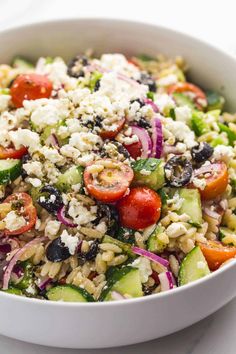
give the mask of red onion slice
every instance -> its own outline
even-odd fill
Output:
[[[163,146],[162,155],[165,156],[169,154],[181,155],[183,153],[179,151],[178,147],[171,145],[165,145]]]
[[[36,238],[29,242],[16,252],[14,256],[11,259],[4,272],[3,279],[3,290],[4,290],[8,289],[9,281],[14,267],[20,257],[25,251],[28,248],[38,243],[42,242],[48,238],[43,237],[41,238]]]
[[[136,254],[147,258],[152,261],[156,263],[158,263],[164,266],[164,267],[168,267],[169,263],[167,260],[149,251],[134,246],[133,248],[132,246],[132,252]]]
[[[214,211],[209,208],[205,207],[206,208],[203,208],[204,213],[208,216],[219,221],[221,219],[221,215]]]
[[[45,141],[45,143],[46,145],[54,147],[59,148],[59,143],[57,137],[53,132],[52,135],[51,133]]]
[[[161,273],[158,276],[160,281],[161,289],[161,291],[165,291],[173,289],[175,285],[175,281],[173,275],[170,271],[165,272]]]
[[[159,110],[157,106],[151,99],[145,98],[143,99],[145,100],[143,100],[146,105],[150,105],[155,113],[159,113]]]
[[[38,287],[41,291],[45,289],[47,285],[51,283],[52,279],[53,278],[47,277],[42,280],[41,281],[38,285]]]
[[[132,126],[132,134],[135,134],[139,139],[142,145],[142,151],[141,158],[146,158],[150,156],[151,156],[152,148],[152,141],[146,129],[136,126]]]
[[[160,158],[162,154],[163,146],[163,138],[162,125],[160,119],[156,117],[157,118],[153,118],[152,123],[152,138],[153,144],[152,155],[153,157]]]
[[[57,217],[60,222],[66,226],[71,227],[77,227],[77,224],[73,223],[71,219],[65,216],[65,213],[66,209],[64,205],[63,207],[58,210],[57,213]]]
[[[111,294],[112,299],[115,300],[122,300],[126,299],[123,295],[116,291],[112,291]]]
[[[216,169],[216,165],[208,164],[210,165],[203,166],[198,169],[194,171],[194,177],[205,174],[206,173],[210,173]]]

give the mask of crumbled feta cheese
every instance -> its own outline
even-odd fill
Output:
[[[39,151],[41,146],[40,143],[40,138],[38,134],[28,129],[23,129],[19,128],[18,130],[14,131],[10,131],[9,134],[11,140],[16,149],[20,148],[22,145],[29,148],[29,152],[31,153],[37,151]]]
[[[157,81],[158,86],[167,86],[172,85],[178,82],[178,79],[176,75],[174,74],[170,74],[157,80]]]
[[[30,285],[25,289],[28,294],[35,295],[36,294],[36,290],[33,286],[32,284]]]
[[[71,255],[74,255],[79,242],[79,240],[77,236],[72,236],[65,230],[64,230],[61,235],[60,237],[63,244],[68,248]]]
[[[166,234],[167,234],[169,238],[176,238],[186,233],[187,231],[186,227],[180,222],[174,222],[168,226],[166,230]]]
[[[193,131],[191,131],[189,127],[183,122],[178,121],[174,121],[170,118],[166,118],[164,122],[165,126],[165,128],[171,132],[177,139],[184,142],[188,148],[191,148],[197,144],[197,143],[195,140],[195,136]]]
[[[137,135],[135,134],[130,137],[128,136],[124,136],[126,135],[120,133],[116,136],[116,140],[121,143],[126,145],[130,145],[134,143],[139,141],[139,139]]]
[[[4,147],[8,147],[10,144],[10,139],[9,132],[5,129],[3,130],[1,130],[0,139],[0,145]]]
[[[52,148],[45,146],[44,146],[40,149],[40,153],[48,160],[55,164],[58,163],[62,163],[64,160],[62,156],[59,153],[57,149]]]
[[[174,101],[169,95],[165,94],[157,94],[154,102],[157,106],[160,112],[163,113],[167,113],[170,109],[175,107],[175,103]]]
[[[148,281],[148,278],[152,273],[151,263],[150,263],[149,259],[142,257],[138,257],[137,260],[136,258],[132,264],[132,266],[139,269],[140,278],[142,283],[144,283]]]
[[[10,231],[14,231],[26,225],[26,221],[23,216],[18,215],[15,211],[10,211],[7,215],[3,220],[5,222],[6,228],[7,229]]]
[[[81,132],[79,133],[73,133],[69,141],[69,145],[74,147],[83,152],[94,150],[97,144],[101,144],[101,139],[99,136],[94,134],[90,132],[86,133],[85,132]]]
[[[175,110],[175,116],[177,121],[179,121],[183,122],[187,124],[190,122],[192,116],[192,112],[190,108],[191,107],[186,106],[182,106],[180,107],[176,107]]]
[[[69,201],[68,215],[71,216],[74,222],[79,225],[84,225],[96,219],[96,212],[97,208],[95,206],[95,209],[91,209],[94,207],[92,207],[89,209],[84,206],[82,206],[84,205],[80,202],[76,200],[78,199],[72,198],[70,202]]]
[[[199,190],[204,190],[206,186],[206,180],[204,178],[200,178],[194,177],[192,180],[193,183],[195,187],[201,189]]]
[[[11,99],[11,96],[9,95],[0,94],[0,112],[3,112],[8,109],[8,106]]]
[[[49,236],[47,237],[51,238],[57,235],[59,231],[61,224],[59,221],[55,220],[50,220],[46,223],[45,230],[45,236]]]
[[[39,177],[39,178],[43,176],[42,167],[42,163],[38,161],[30,161],[22,165],[24,170],[25,170],[28,175],[35,175]]]
[[[227,163],[235,156],[235,154],[232,147],[230,146],[221,145],[217,145],[214,149],[213,157],[217,160],[219,160],[223,161]]]
[[[32,183],[32,186],[36,188],[40,187],[42,183],[40,179],[36,178],[27,178],[27,183],[28,181],[31,185]]]
[[[168,199],[167,201],[167,205],[172,205],[172,210],[179,210],[181,207],[184,201],[184,199],[180,197],[178,192],[176,192],[173,197],[172,199]]]

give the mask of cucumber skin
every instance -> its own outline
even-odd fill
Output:
[[[178,285],[180,286],[185,285],[193,281],[195,281],[211,273],[208,266],[204,256],[199,246],[195,246],[185,257],[182,262],[180,266],[178,277]],[[197,269],[199,272],[199,277],[195,277],[191,280],[186,281],[186,267],[190,268],[189,267],[189,263],[193,257],[194,257],[196,252],[198,252],[200,256],[198,261],[203,261],[206,265],[205,269]],[[193,264],[190,265],[193,266]],[[197,264],[194,265],[197,266]]]
[[[160,240],[158,240],[157,235],[165,230],[164,229],[164,228],[158,225],[149,237],[147,241],[147,247],[150,252],[156,253],[160,253],[164,251],[164,250],[167,246],[166,244],[162,244]]]
[[[7,288],[9,289],[3,290],[2,291],[7,293],[16,295],[21,296],[23,295],[22,291],[20,289],[12,287]]]
[[[179,190],[179,196],[184,199],[183,203],[180,209],[179,209],[177,213],[181,215],[185,213],[190,216],[192,222],[198,224],[202,225],[202,215],[201,200],[199,191],[196,189],[192,189],[182,188],[180,189]],[[190,196],[192,196],[192,201],[190,197]],[[194,208],[191,207],[194,206]]]
[[[81,189],[83,186],[83,174],[84,168],[81,166],[74,166],[63,173],[65,174],[60,175],[58,178],[56,185],[59,190],[63,192],[68,192],[71,188],[72,185],[75,184],[81,183]],[[69,178],[70,170],[74,168],[75,167],[76,169],[77,170],[71,173],[75,174],[75,172],[79,175],[75,177],[78,180],[74,180],[72,184],[71,183],[67,181],[68,176]],[[75,176],[71,177],[74,179]]]
[[[103,243],[110,243],[116,245],[122,249],[124,253],[126,253],[129,257],[136,258],[136,256],[132,251],[131,249],[131,245],[127,243],[125,243],[112,237],[108,235],[105,235],[103,238]]]
[[[22,169],[22,165],[21,160],[16,160],[14,161],[18,161],[15,166],[10,169],[6,171],[0,171],[0,185],[3,185],[13,181],[21,175]]]
[[[148,160],[146,161],[152,160],[156,162],[158,161],[158,159],[153,158],[150,158],[146,159],[141,159],[136,162],[133,167],[134,173],[134,178],[133,185],[136,186],[146,186],[156,191],[164,186],[165,182],[164,163],[160,159],[154,170],[151,170],[149,175],[145,175],[141,174],[139,170],[136,169],[135,165],[141,161],[142,160]],[[145,164],[143,168],[145,169]]]
[[[70,301],[72,302],[94,302],[94,299],[86,290],[79,287],[74,286],[76,285],[71,285],[67,284],[65,285],[59,285],[51,288],[47,291],[46,295],[49,300],[53,301],[57,301],[62,300],[61,298],[57,300],[53,300],[50,296],[55,294],[55,289],[56,291],[58,290],[62,291],[67,289],[69,291],[77,292],[79,296],[85,300],[85,301]],[[67,301],[63,300],[66,302],[71,302],[69,301]]]

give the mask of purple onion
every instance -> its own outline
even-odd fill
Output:
[[[38,287],[41,291],[45,289],[47,285],[51,283],[52,279],[53,278],[48,277],[44,279],[38,284]]]
[[[54,147],[59,148],[59,143],[57,137],[53,132],[52,135],[51,133],[45,141],[46,146],[47,145],[50,145]]]
[[[66,216],[65,214],[66,210],[65,206],[61,207],[57,212],[57,217],[60,222],[66,226],[71,227],[77,227],[77,224],[73,223],[71,219],[67,217]]]
[[[142,153],[141,158],[146,158],[150,156],[152,152],[152,141],[146,129],[136,126],[131,126],[132,130],[132,134],[134,134],[138,137],[140,142],[142,145]]]
[[[8,243],[4,244],[0,244],[0,253],[6,254],[10,252],[11,252],[11,245]]]
[[[161,287],[161,291],[165,291],[173,289],[175,285],[175,281],[173,275],[170,271],[165,272],[161,273],[158,276],[160,281]]]
[[[150,105],[155,113],[159,113],[159,110],[157,106],[152,100],[148,98],[144,98],[144,100],[143,100],[146,105]]]
[[[152,123],[152,138],[153,144],[152,155],[153,157],[160,158],[162,154],[163,146],[163,138],[162,125],[160,119],[156,117],[157,118],[153,118]]]
[[[165,259],[151,252],[141,248],[137,247],[132,247],[132,252],[136,254],[147,258],[152,261],[156,263],[158,263],[164,266],[164,267],[168,267],[169,263],[168,260]]]

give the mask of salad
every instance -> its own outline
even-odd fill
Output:
[[[186,64],[182,58],[168,59],[161,55],[154,57],[144,55],[128,58],[121,54],[103,54],[98,58],[89,52],[74,57],[67,65],[61,57],[39,58],[36,65],[20,57],[15,57],[11,65],[0,64],[0,290],[13,294],[56,301],[83,302],[123,300],[168,291],[206,276],[234,258],[236,253],[236,115],[223,112],[224,98],[215,91],[205,91],[186,79]]]

